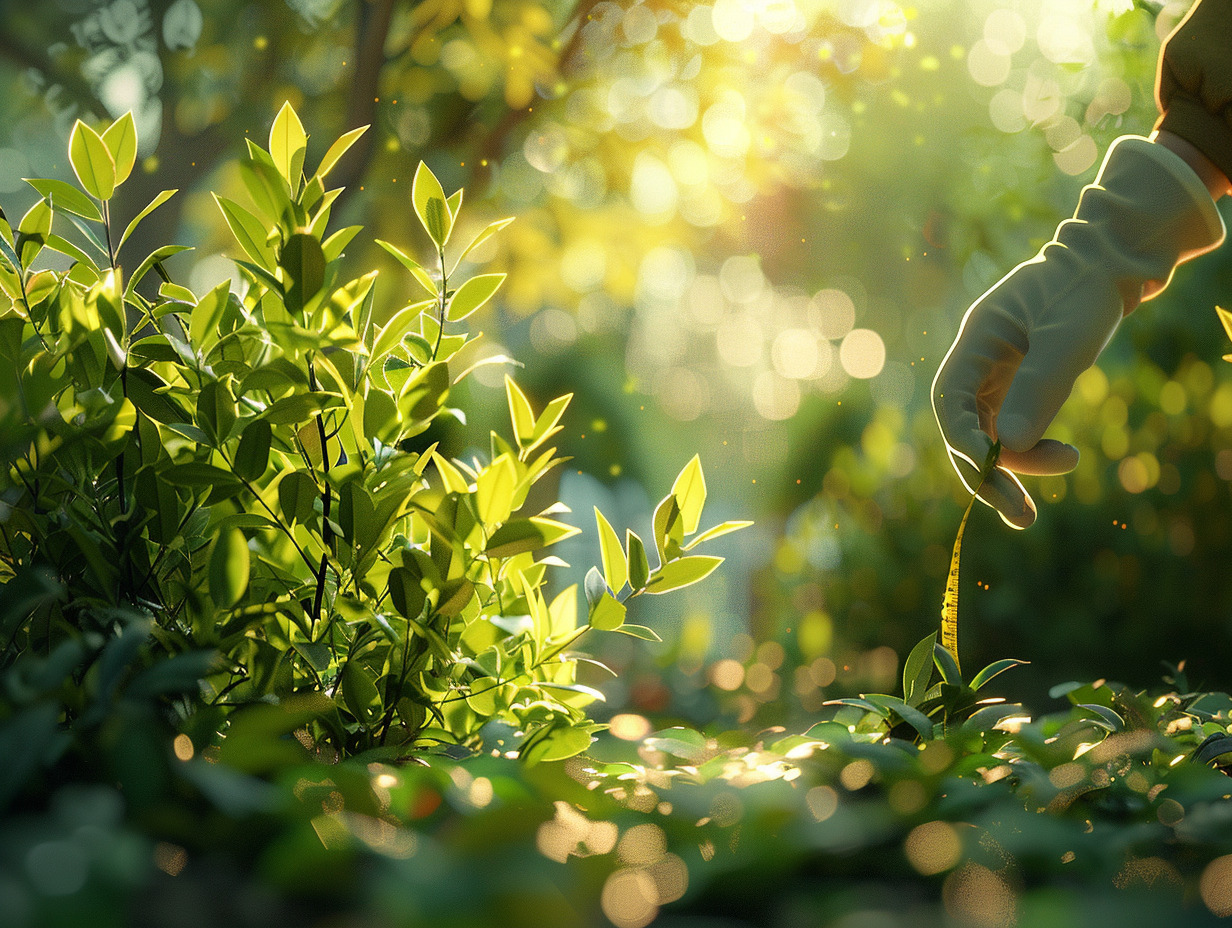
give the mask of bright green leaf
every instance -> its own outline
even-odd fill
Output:
[[[411,304],[398,310],[381,329],[374,342],[370,354],[370,365],[379,365],[389,353],[395,349],[409,332],[411,327],[424,311],[432,307],[432,301],[428,300]]]
[[[77,120],[70,135],[69,154],[70,163],[82,187],[98,200],[109,200],[113,194],[116,184],[116,164],[107,146],[97,132],[81,121]]]
[[[684,525],[677,498],[674,493],[665,497],[657,506],[653,516],[654,538],[661,564],[665,564],[679,555],[684,535]]]
[[[53,213],[49,203],[45,198],[35,202],[23,216],[19,223],[18,232],[27,236],[44,236],[50,233],[52,225]]]
[[[90,268],[98,276],[101,272],[95,261],[87,254],[75,245],[60,236],[53,233],[46,236],[46,247],[52,250],[68,256],[76,262]]]
[[[274,254],[266,241],[268,231],[263,223],[241,206],[226,198],[213,193],[215,200],[219,206],[230,229],[243,250],[253,261],[264,268],[272,266],[274,262]]]
[[[436,177],[424,162],[420,162],[413,181],[412,190],[413,207],[424,228],[438,247],[443,248],[448,238],[452,224],[442,186]]]
[[[689,762],[698,762],[705,756],[707,749],[706,736],[696,730],[682,727],[674,727],[656,732],[644,740],[644,744],[650,749],[673,755]]]
[[[624,587],[628,579],[628,565],[618,536],[608,521],[596,506],[594,510],[598,530],[604,575],[611,590],[618,592]]]
[[[727,521],[707,530],[689,542],[683,549],[687,551],[703,543],[736,531],[752,526],[753,521],[734,520],[736,521]]]
[[[102,222],[103,217],[97,206],[79,190],[62,181],[50,179],[25,179],[39,194],[51,200],[54,209],[65,211],[95,222]]]
[[[558,726],[545,736],[527,738],[528,745],[520,750],[519,757],[526,765],[564,760],[580,753],[590,746],[592,738],[589,732],[582,728]]]
[[[535,426],[535,417],[528,399],[510,376],[506,373],[505,382],[508,403],[514,432],[520,445],[531,440],[534,436]]]
[[[639,639],[657,643],[663,640],[654,630],[648,627],[642,625],[626,623],[614,630],[620,633]]]
[[[285,102],[272,124],[269,139],[269,153],[276,168],[293,192],[297,190],[301,177],[306,150],[307,136],[300,120],[289,102]]]
[[[532,552],[578,534],[580,529],[543,517],[533,517],[529,519],[517,519],[507,522],[490,537],[485,553],[490,557],[499,558],[511,557],[519,553]]]
[[[505,521],[511,513],[514,495],[517,483],[517,471],[515,463],[511,455],[505,454],[498,457],[491,465],[480,472],[477,478],[477,503],[480,519],[487,525],[491,526]]]
[[[198,350],[202,350],[217,340],[217,328],[229,301],[229,281],[223,281],[200,299],[191,310],[189,330],[191,344]]]
[[[455,292],[448,305],[447,316],[448,321],[461,321],[490,301],[504,281],[506,275],[502,273],[476,276],[465,281]]]
[[[390,254],[412,273],[412,275],[419,285],[434,297],[439,297],[439,288],[428,272],[417,261],[389,242],[376,238],[375,243]]]
[[[117,252],[144,219],[173,196],[179,190],[172,189],[162,191],[154,197],[152,201],[135,216],[126,227],[116,247]]]
[[[454,264],[454,268],[473,251],[498,232],[510,225],[515,220],[511,217],[492,222],[475,237],[471,242],[459,255]]]
[[[190,246],[168,245],[157,249],[145,258],[131,276],[128,281],[125,292],[126,298],[130,298],[135,291],[136,287],[153,268],[167,258],[185,251],[193,250]]]
[[[722,563],[723,558],[704,555],[692,555],[678,558],[666,563],[652,575],[646,588],[647,593],[660,594],[696,583],[707,576]]]
[[[357,225],[351,225],[338,230],[326,238],[322,243],[322,250],[327,262],[335,260],[341,256],[347,246],[364,227]]]
[[[115,170],[115,186],[119,186],[129,177],[135,163],[138,145],[134,119],[131,110],[114,121],[101,137],[112,157]]]
[[[707,493],[705,481],[699,456],[695,455],[682,470],[673,484],[672,493],[679,505],[685,535],[690,535],[696,532]]]
[[[447,492],[463,495],[469,494],[470,490],[468,482],[461,472],[450,462],[437,452],[433,452],[432,457]]]
[[[627,610],[625,606],[614,598],[611,594],[605,591],[601,598],[590,607],[588,621],[590,627],[600,630],[612,631],[618,629],[623,625]]]
[[[343,156],[367,130],[370,126],[364,125],[348,132],[343,135],[330,146],[317,169],[315,177],[325,178]]]

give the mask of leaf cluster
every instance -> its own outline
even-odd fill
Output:
[[[129,114],[99,133],[79,121],[70,141],[70,161],[84,191],[57,182],[31,181],[43,196],[14,230],[0,223],[0,358],[0,437],[8,462],[0,476],[0,591],[13,599],[4,616],[5,669],[21,669],[37,655],[106,654],[126,615],[139,615],[149,628],[136,652],[141,666],[191,659],[201,671],[197,692],[177,706],[177,726],[188,731],[196,714],[213,721],[193,729],[199,750],[229,741],[229,714],[248,705],[312,697],[302,736],[325,756],[498,749],[530,762],[565,758],[587,748],[597,727],[586,708],[602,694],[579,680],[579,639],[593,628],[656,637],[650,629],[624,625],[619,583],[591,604],[579,622],[577,585],[547,599],[548,570],[566,565],[546,550],[579,530],[557,518],[569,511],[560,504],[527,511],[531,488],[563,462],[555,443],[571,397],[559,397],[537,411],[511,377],[505,381],[513,434],[487,436],[488,455],[451,461],[422,436],[439,416],[466,417],[449,403],[463,377],[455,358],[473,337],[458,324],[495,297],[505,275],[459,273],[461,259],[513,220],[493,222],[462,249],[449,249],[464,193],[447,194],[425,164],[416,173],[411,206],[430,242],[430,260],[421,263],[404,248],[381,242],[409,271],[419,294],[382,319],[376,308],[377,272],[349,275],[344,254],[360,227],[331,228],[331,209],[342,190],[328,187],[330,171],[365,130],[353,130],[331,145],[313,170],[305,168],[309,136],[289,104],[274,119],[266,149],[249,140],[239,171],[251,203],[214,197],[235,239],[240,277],[196,295],[166,265],[184,246],[160,246],[127,273],[117,257],[133,229],[174,192],[164,192],[134,218],[114,248],[109,200],[132,169],[136,143]],[[629,550],[630,596],[679,588],[708,576],[720,559],[685,553],[700,541],[738,526],[722,526],[693,540],[706,491],[699,461],[691,461],[655,516],[659,566],[650,570],[640,540]],[[44,248],[73,259],[66,272],[36,265]],[[64,679],[80,683],[92,670],[64,659]],[[65,703],[56,713],[57,724],[70,724],[82,710]],[[41,580],[53,593],[22,600]],[[80,246],[54,231],[68,223]],[[604,567],[617,563],[605,543]]]

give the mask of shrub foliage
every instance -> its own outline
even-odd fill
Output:
[[[443,415],[466,421],[450,396],[467,373],[456,360],[471,338],[462,322],[496,295],[505,275],[464,273],[473,251],[513,220],[494,221],[461,248],[454,243],[464,192],[447,195],[425,164],[415,174],[412,208],[430,241],[431,260],[422,265],[401,246],[379,241],[410,273],[396,285],[413,291],[392,313],[377,310],[377,271],[349,276],[345,251],[361,227],[330,229],[331,209],[342,190],[327,188],[330,172],[364,130],[353,130],[331,146],[313,171],[304,169],[308,135],[289,104],[273,122],[267,150],[250,141],[239,170],[252,204],[214,197],[237,242],[233,253],[243,276],[197,295],[172,277],[166,261],[186,247],[168,244],[137,260],[124,249],[135,227],[176,192],[162,192],[117,235],[109,200],[133,169],[137,143],[130,114],[99,133],[78,121],[70,139],[70,161],[83,191],[60,181],[31,180],[42,197],[16,224],[0,223],[0,283],[8,303],[0,315],[0,428],[7,464],[0,476],[0,581],[6,601],[4,665],[30,684],[15,695],[26,704],[67,685],[61,708],[39,717],[41,736],[53,745],[57,726],[81,720],[83,682],[105,702],[118,692],[177,695],[175,722],[202,748],[216,746],[236,707],[294,700],[307,743],[334,756],[381,749],[390,754],[498,747],[532,761],[566,758],[586,748],[596,727],[585,708],[602,694],[578,680],[579,640],[594,629],[656,640],[653,630],[624,622],[628,598],[687,586],[709,574],[722,559],[692,552],[696,543],[740,526],[734,522],[697,535],[706,488],[699,461],[690,461],[654,516],[653,568],[641,538],[629,531],[624,545],[600,513],[603,570],[588,574],[581,608],[577,583],[550,597],[548,571],[564,564],[544,551],[579,530],[560,520],[563,504],[527,512],[531,489],[563,461],[554,442],[571,398],[562,395],[538,411],[511,377],[505,381],[512,430],[467,461],[447,459],[424,434]]]

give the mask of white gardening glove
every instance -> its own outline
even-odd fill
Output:
[[[1008,525],[1024,529],[1036,519],[1036,507],[1015,474],[1046,475],[1065,473],[1076,467],[1079,452],[1071,445],[1041,437],[1069,395],[1078,376],[1093,364],[1125,314],[1164,289],[1177,265],[1218,246],[1224,238],[1224,225],[1203,183],[1180,156],[1139,136],[1124,136],[1112,143],[1094,183],[1083,189],[1074,217],[1061,223],[1054,236],[1034,258],[1018,266],[972,305],[933,382],[933,407],[954,466],[970,491],[978,485],[980,468],[995,438],[1002,443],[999,465],[979,490],[980,499],[997,510]]]

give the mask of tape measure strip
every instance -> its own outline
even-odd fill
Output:
[[[993,444],[981,470],[980,479],[962,517],[954,543],[943,601],[941,615],[941,643],[953,657],[957,666],[961,669],[958,651],[958,602],[961,547],[966,526],[980,488],[996,466],[1001,447],[999,441]]]

